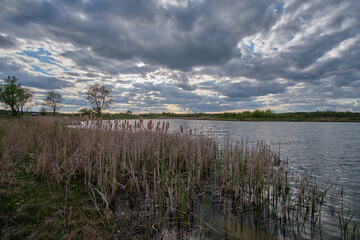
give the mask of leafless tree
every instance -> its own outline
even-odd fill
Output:
[[[25,104],[29,103],[30,102],[32,97],[34,93],[31,89],[27,88],[23,88],[23,90],[21,94],[19,104],[19,108],[21,112],[21,115],[23,115],[23,111]]]
[[[48,91],[44,99],[45,105],[46,105],[51,108],[52,108],[53,112],[53,116],[55,116],[56,112],[56,110],[60,108],[59,104],[60,105],[63,99],[61,94],[54,91]]]
[[[95,84],[90,87],[87,91],[87,101],[92,105],[94,105],[94,108],[98,115],[101,116],[101,110],[104,109],[109,108],[112,103],[113,105],[113,98],[111,95],[111,88],[99,84]]]

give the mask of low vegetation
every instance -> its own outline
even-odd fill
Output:
[[[128,110],[126,113],[102,113],[102,119],[137,119],[141,118],[148,119],[171,119],[169,118],[179,119],[208,120],[242,121],[300,121],[335,122],[360,122],[360,113],[354,112],[321,111],[311,112],[300,112],[276,113],[270,110],[260,110],[214,114],[200,113],[195,113],[181,114],[168,112],[158,113],[149,113],[135,114]],[[58,116],[69,117],[73,117],[86,116],[90,117],[96,115],[96,112],[92,109],[83,108],[79,110],[79,113],[62,113]],[[0,115],[5,116],[9,116],[12,114],[8,111],[0,110]],[[50,115],[50,113],[46,113],[46,111],[40,111],[40,115]],[[24,112],[24,115],[31,115],[31,113]]]
[[[325,111],[307,112],[296,112],[280,113],[276,113],[270,110],[256,110],[252,111],[234,112],[212,114],[203,113],[183,114],[170,113],[152,114],[142,114],[139,116],[146,118],[176,118],[193,119],[216,120],[244,121],[346,121],[360,121],[360,113],[350,112]],[[117,116],[115,113],[113,116]],[[107,117],[111,117],[112,115],[110,115]]]
[[[148,239],[185,237],[192,236],[201,237],[204,232],[214,229],[213,224],[200,216],[199,203],[210,197],[218,205],[217,210],[227,217],[235,219],[246,216],[256,219],[256,225],[259,230],[273,236],[282,235],[289,237],[300,236],[312,238],[321,234],[321,216],[327,189],[320,191],[317,186],[306,178],[290,180],[285,166],[278,153],[273,151],[265,142],[252,143],[242,142],[236,144],[228,142],[221,146],[208,136],[194,136],[191,130],[180,127],[179,132],[170,134],[168,123],[150,121],[145,124],[142,119],[134,122],[120,121],[85,120],[76,124],[65,118],[40,118],[1,119],[0,130],[0,237],[6,239],[37,239],[42,238],[85,239]],[[338,212],[342,230],[341,237],[345,239],[352,237],[359,238],[359,230],[347,216],[352,213]],[[241,238],[236,232],[227,232],[229,238]]]

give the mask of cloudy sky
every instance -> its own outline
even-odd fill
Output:
[[[100,83],[111,87],[115,102],[110,110],[114,112],[123,112],[129,109],[134,112],[213,112],[238,111],[269,108],[278,112],[328,110],[360,112],[360,0],[288,0],[284,1],[262,0],[109,0],[0,0],[0,79],[5,79],[8,75],[17,77],[23,85],[35,91],[34,102],[40,103],[46,91],[55,90],[64,96],[62,111],[74,112],[81,108],[89,106],[85,98],[86,89],[94,83]]]

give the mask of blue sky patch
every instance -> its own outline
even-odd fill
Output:
[[[303,16],[300,16],[299,19],[301,23],[307,23],[307,19]]]
[[[42,48],[39,48],[38,51],[36,51],[26,50],[21,53],[18,53],[18,54],[27,56],[38,59],[40,62],[49,64],[57,66],[64,70],[65,72],[69,72],[72,70],[63,67],[55,63],[55,59],[51,57],[52,54],[46,50]],[[53,76],[53,74],[46,73],[46,72],[39,67],[32,65],[33,71],[35,71],[43,73],[48,75]]]
[[[53,74],[51,74],[46,71],[43,69],[37,66],[33,65],[30,66],[33,68],[29,69],[32,71],[39,72],[46,75],[51,76],[56,76]]]
[[[244,44],[246,48],[248,48],[252,53],[254,50],[254,43],[252,42],[251,41],[250,45],[248,45]]]
[[[277,11],[282,10],[284,6],[285,5],[278,4],[274,6],[274,10]]]
[[[160,83],[167,82],[167,79],[163,77],[159,77],[161,78],[156,78],[156,82]]]
[[[26,50],[21,53],[23,55],[24,55],[38,59],[41,62],[56,65],[54,62],[56,61],[51,57],[51,53],[50,53],[42,48],[39,48],[38,51],[34,51]]]
[[[294,37],[293,35],[289,37],[288,40],[289,41],[290,41],[295,38]]]
[[[61,66],[57,64],[54,64],[64,70],[66,72],[71,72],[71,70]]]

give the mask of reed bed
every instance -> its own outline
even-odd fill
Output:
[[[17,160],[30,153],[36,156],[36,174],[52,181],[56,185],[68,185],[75,181],[80,181],[91,196],[100,214],[109,221],[114,221],[121,225],[125,223],[128,229],[140,226],[147,236],[156,237],[165,227],[174,224],[181,228],[186,235],[190,235],[195,227],[202,230],[209,229],[210,224],[200,224],[201,220],[196,220],[194,204],[209,196],[219,205],[218,209],[226,216],[236,220],[241,216],[252,216],[259,228],[272,234],[278,234],[291,226],[295,235],[311,238],[318,236],[325,197],[328,189],[320,191],[317,186],[306,178],[289,180],[288,174],[280,155],[263,142],[251,143],[244,141],[237,143],[226,142],[222,148],[211,137],[194,135],[191,130],[180,128],[178,133],[169,132],[169,123],[150,121],[146,123],[141,119],[134,122],[124,121],[81,120],[77,126],[70,127],[63,120],[40,118],[36,120],[29,119],[15,120],[2,124],[0,128],[0,143],[1,179],[6,179]],[[345,240],[349,236],[360,236],[356,225],[352,228],[348,217],[339,212],[340,224],[343,230],[341,235]]]

